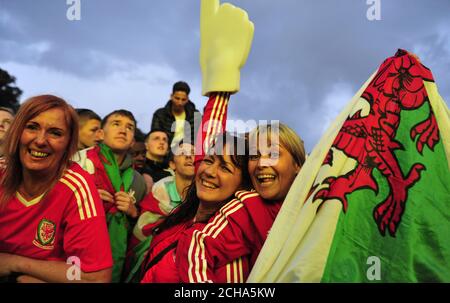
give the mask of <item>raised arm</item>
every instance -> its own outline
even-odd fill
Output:
[[[200,55],[200,62],[202,74],[202,94],[209,97],[202,120],[201,128],[197,134],[196,147],[196,164],[201,159],[216,136],[225,131],[228,102],[231,94],[238,92],[240,88],[240,69],[244,66],[250,50],[254,31],[253,23],[249,20],[246,12],[227,3],[220,5],[220,0],[202,0],[201,4],[200,25],[201,40]]]

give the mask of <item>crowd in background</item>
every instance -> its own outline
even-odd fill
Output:
[[[125,109],[115,110],[102,118],[92,110],[84,108],[73,109],[64,99],[50,95],[35,96],[22,104],[17,113],[7,108],[0,108],[0,276],[4,280],[22,282],[65,282],[69,281],[108,282],[245,282],[287,193],[305,160],[304,143],[293,130],[283,124],[259,126],[245,135],[234,135],[226,132],[226,111],[230,93],[211,93],[202,116],[189,98],[190,89],[186,81],[175,82],[168,103],[154,113],[150,129],[146,134],[138,128],[133,113]],[[193,133],[196,124],[212,122],[219,123],[221,127],[203,127],[199,134]],[[69,275],[75,264],[79,269],[79,274]],[[265,146],[257,143],[262,140],[271,144]]]

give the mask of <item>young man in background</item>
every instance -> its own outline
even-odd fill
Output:
[[[7,132],[9,129],[13,119],[14,119],[14,112],[11,108],[5,107],[0,107],[0,169],[4,164],[4,156],[3,158],[5,147],[3,142]]]
[[[200,125],[202,117],[198,110],[196,108],[193,102],[189,100],[190,87],[186,82],[181,81],[174,83],[172,90],[172,94],[170,95],[170,99],[165,106],[159,109],[154,113],[151,126],[151,130],[156,130],[154,129],[162,130],[168,134],[169,140],[169,145],[173,146],[177,142],[183,139],[184,142],[194,143],[195,132],[194,131],[194,125]]]
[[[93,176],[97,189],[102,200],[106,215],[114,263],[112,282],[120,282],[123,264],[126,252],[129,235],[133,224],[139,215],[139,203],[144,197],[147,191],[144,179],[132,166],[132,158],[129,152],[134,140],[136,121],[132,113],[126,110],[116,110],[109,114],[103,119],[101,124],[103,136],[103,142],[95,146],[78,152],[74,159],[87,171]]]
[[[101,124],[101,120],[100,116],[93,111],[88,109],[80,108],[76,109],[79,119],[79,130],[78,151],[95,145],[101,142],[102,140]]]

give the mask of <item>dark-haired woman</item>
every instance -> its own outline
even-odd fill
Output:
[[[226,110],[230,94],[226,93],[219,93],[210,95],[203,118],[206,122],[200,141],[204,143],[197,150],[204,151],[199,153],[195,181],[190,187],[187,197],[183,204],[155,230],[144,272],[146,272],[142,282],[244,282],[248,275],[265,240],[280,207],[281,203],[266,204],[255,191],[249,191],[251,183],[247,168],[248,158],[246,151],[245,140],[227,135],[216,135],[225,128]],[[207,155],[202,159],[203,154]]]
[[[227,208],[233,208],[237,211],[241,207],[247,208],[245,204],[262,203],[257,193],[248,191],[250,180],[247,171],[247,155],[238,155],[238,147],[246,143],[242,139],[223,134],[221,142],[217,142],[200,163],[194,181],[189,188],[185,202],[155,230],[146,265],[146,272],[142,282],[182,282],[187,273],[185,247],[186,239],[190,239],[194,232],[204,232],[205,227],[213,221],[210,220],[223,211],[231,216],[227,219],[233,220],[234,216]],[[241,258],[248,271],[251,253],[249,249],[245,250],[234,251],[230,256],[226,252],[221,260],[225,264],[210,264],[212,275],[211,280],[215,282],[227,282],[226,272],[228,267],[233,265],[233,260]],[[215,232],[223,238],[222,231],[228,231],[223,229],[221,230],[216,229]],[[222,223],[233,225],[232,221]],[[235,259],[233,253],[238,253]],[[247,246],[243,242],[242,246]]]

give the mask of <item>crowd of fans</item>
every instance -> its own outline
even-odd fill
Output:
[[[210,95],[202,116],[189,99],[190,87],[185,81],[175,82],[169,102],[154,113],[150,130],[146,135],[139,129],[132,113],[124,109],[114,110],[103,118],[90,109],[83,108],[75,109],[61,98],[50,95],[35,96],[23,103],[17,113],[7,108],[0,107],[0,279],[7,281],[30,282],[69,282],[67,273],[77,263],[80,272],[73,281],[104,282],[245,282],[271,227],[295,177],[301,169],[306,157],[303,142],[295,132],[285,125],[261,125],[247,134],[233,135],[225,132],[227,106],[230,94],[217,92]],[[198,134],[192,132],[196,123],[203,125]],[[73,257],[79,262],[66,262]]]

